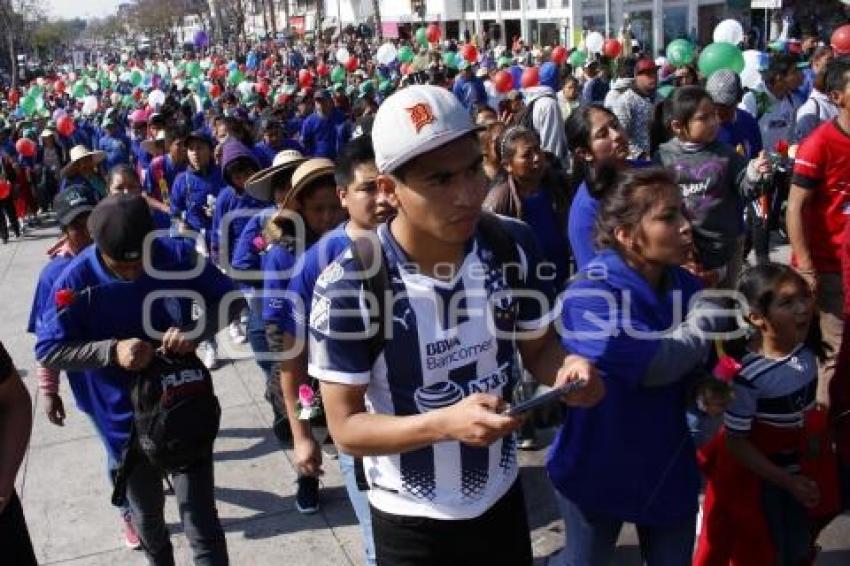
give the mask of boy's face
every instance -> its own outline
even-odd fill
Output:
[[[377,169],[374,162],[359,163],[355,168],[352,182],[346,187],[338,191],[339,198],[342,206],[346,209],[351,220],[358,229],[373,229],[380,223],[385,221],[392,212],[392,208],[384,194],[380,193],[377,189],[376,179],[378,175]]]
[[[211,155],[211,148],[205,141],[194,139],[188,143],[187,150],[187,154],[189,162],[193,169],[198,170],[204,169],[209,163]]]
[[[830,91],[829,95],[832,101],[839,107],[846,112],[846,111],[850,110],[850,80],[846,80],[843,90],[834,90]],[[845,76],[845,79],[850,79],[850,77]]]
[[[481,149],[476,136],[468,135],[418,157],[404,167],[404,179],[389,175],[378,176],[378,189],[385,193],[388,201],[398,212],[398,219],[407,224],[409,231],[422,233],[434,240],[450,245],[463,244],[471,238],[475,231],[486,192],[486,180],[483,170]]]

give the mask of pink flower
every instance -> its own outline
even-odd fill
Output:
[[[251,241],[256,251],[261,251],[265,249],[266,245],[265,239],[262,235],[258,235]]]
[[[299,385],[298,393],[299,401],[303,407],[307,407],[312,406],[315,396],[312,387],[306,384]]]

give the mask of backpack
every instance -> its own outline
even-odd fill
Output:
[[[370,319],[376,330],[368,340],[369,358],[370,366],[374,364],[383,349],[385,340],[386,308],[386,295],[391,286],[386,267],[386,259],[382,247],[375,236],[355,238],[351,248],[353,255],[367,274],[372,274],[364,280],[364,292],[378,298],[376,311]],[[519,265],[520,259],[514,236],[504,227],[498,215],[483,211],[479,219],[478,228],[481,236],[493,253],[495,265]],[[362,491],[370,489],[366,476],[362,457],[354,457],[355,476],[358,489]],[[505,280],[511,290],[522,289],[524,285],[516,269],[504,269]]]
[[[183,471],[212,454],[213,444],[219,431],[221,411],[220,404],[214,393],[211,374],[195,354],[170,357],[158,350],[151,364],[137,376],[130,393],[133,410],[133,419],[130,437],[117,467],[111,471],[114,487],[111,499],[114,505],[119,506],[125,501],[127,480],[136,464],[144,458],[164,473]]]
[[[512,123],[509,125],[522,126],[537,133],[537,130],[533,122],[533,108],[538,101],[544,98],[548,98],[555,99],[554,95],[546,93],[536,98],[522,108],[518,114],[512,119]]]
[[[158,352],[152,362],[137,378],[131,390],[131,397],[134,413],[135,438],[142,455],[157,467],[169,472],[183,470],[212,453],[213,444],[219,430],[221,410],[218,400],[214,393],[211,374],[195,354],[170,357]]]

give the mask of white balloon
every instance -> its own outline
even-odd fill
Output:
[[[601,33],[597,32],[592,32],[587,35],[585,42],[587,49],[592,53],[601,53],[603,48],[605,39]]]
[[[719,43],[729,43],[736,46],[742,42],[744,38],[744,31],[740,22],[733,19],[728,19],[720,22],[715,28],[713,34],[713,41]]]
[[[239,84],[237,88],[244,98],[248,96],[253,92],[254,87],[254,83],[248,81],[244,81]]]
[[[94,95],[90,95],[84,98],[84,102],[82,108],[82,113],[85,115],[93,115],[97,111],[98,105],[98,99]]]
[[[164,93],[160,89],[155,89],[150,92],[148,97],[148,101],[150,105],[156,108],[164,103],[166,97]]]
[[[343,65],[347,62],[350,57],[349,51],[345,47],[339,48],[336,53],[336,58],[338,62]]]
[[[397,55],[397,50],[393,44],[388,42],[389,43],[385,43],[379,47],[376,54],[376,58],[378,62],[384,65],[389,65],[392,61],[396,59]]]
[[[742,87],[755,91],[764,91],[764,83],[761,74],[758,70],[750,68],[746,68],[741,72],[740,76]]]

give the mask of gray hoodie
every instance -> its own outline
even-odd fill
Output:
[[[540,86],[525,88],[523,92],[526,106],[534,105],[532,111],[532,125],[540,137],[542,149],[553,154],[566,166],[569,159],[569,150],[563,125],[564,121],[553,89],[547,86]]]

